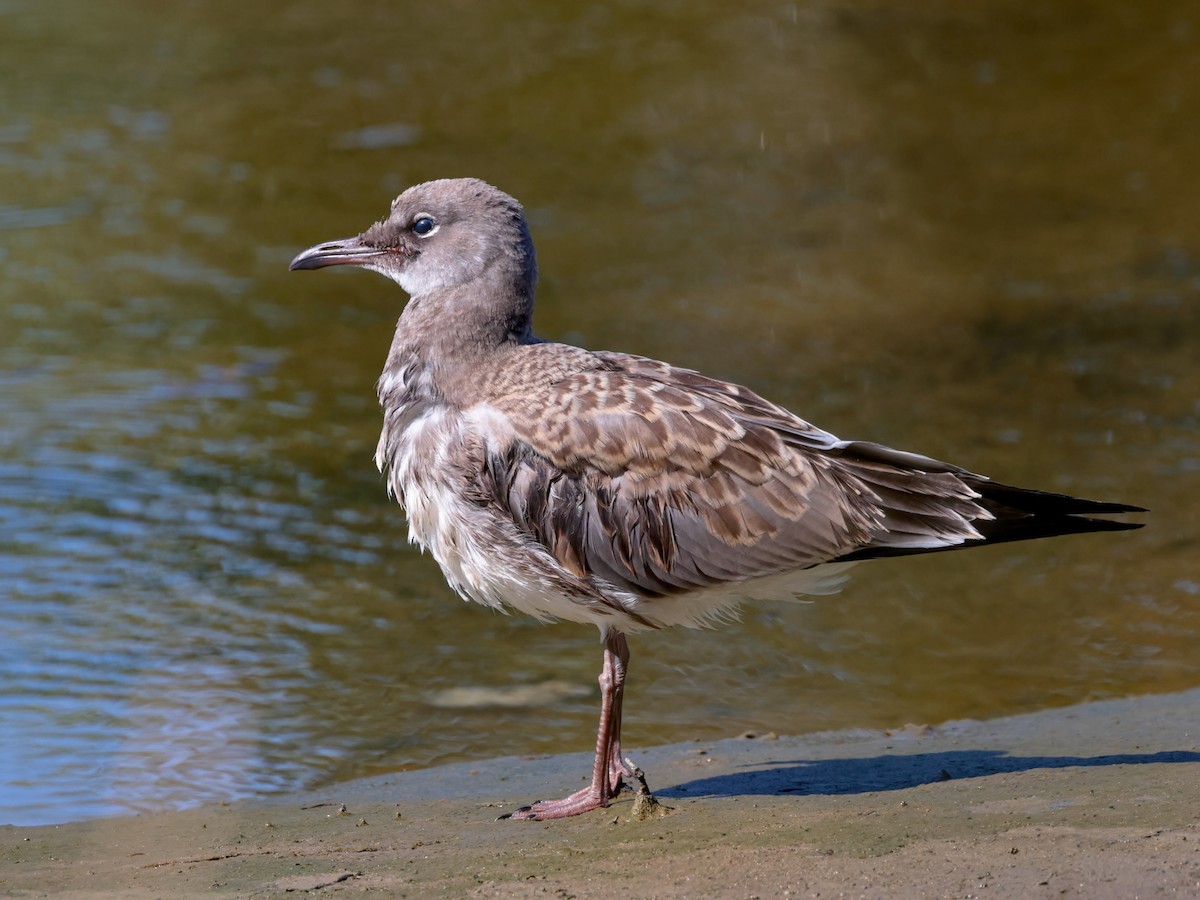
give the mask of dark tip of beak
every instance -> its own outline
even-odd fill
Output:
[[[383,255],[386,251],[364,244],[359,237],[321,244],[308,248],[296,256],[289,265],[289,270],[315,269],[337,265],[363,265],[375,257]]]

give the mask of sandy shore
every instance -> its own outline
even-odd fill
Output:
[[[771,735],[655,748],[634,753],[670,813],[643,821],[633,820],[627,794],[606,811],[555,823],[496,822],[495,816],[526,801],[575,789],[589,764],[585,753],[538,759],[500,759],[348,783],[301,795],[169,813],[52,826],[0,828],[0,895],[58,897],[271,896],[289,893],[373,893],[414,897],[1063,897],[1200,897],[1200,689],[1185,693],[1097,703],[999,720],[909,727],[893,732],[843,732],[784,738]]]

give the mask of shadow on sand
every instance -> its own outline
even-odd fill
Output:
[[[898,754],[846,759],[770,761],[749,766],[742,771],[682,783],[654,792],[661,798],[681,797],[800,794],[813,795],[837,795],[899,790],[935,782],[1038,769],[1200,762],[1200,753],[1188,751],[1168,751],[1145,754],[1116,754],[1091,757],[1054,756],[1013,756],[1004,751],[967,750],[919,754]]]

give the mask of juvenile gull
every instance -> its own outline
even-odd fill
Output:
[[[1135,529],[1138,524],[1089,517],[1143,509],[1008,486],[944,462],[868,442],[840,440],[745,388],[651,359],[542,341],[532,334],[536,257],[522,207],[515,199],[477,179],[453,179],[415,185],[394,200],[389,215],[357,237],[313,246],[292,260],[291,270],[351,264],[388,276],[409,294],[377,387],[385,421],[374,460],[408,516],[411,541],[430,551],[459,595],[490,607],[516,609],[544,620],[565,619],[599,626],[603,643],[602,704],[591,783],[569,797],[522,806],[512,818],[534,820],[567,817],[605,806],[637,772],[620,754],[623,685],[629,657],[626,633],[718,622],[745,600],[831,592],[853,561],[1084,532]]]

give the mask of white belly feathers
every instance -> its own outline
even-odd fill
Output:
[[[564,619],[605,626],[623,627],[626,623],[613,620],[619,613],[586,597],[568,596],[561,588],[559,578],[571,578],[544,549],[519,533],[512,521],[483,503],[473,502],[472,480],[482,467],[487,441],[499,437],[494,431],[500,420],[486,411],[464,414],[442,407],[429,406],[397,435],[383,431],[375,460],[387,479],[388,489],[404,507],[408,518],[410,541],[430,553],[440,565],[450,586],[463,597],[496,609],[512,608],[543,620]]]

